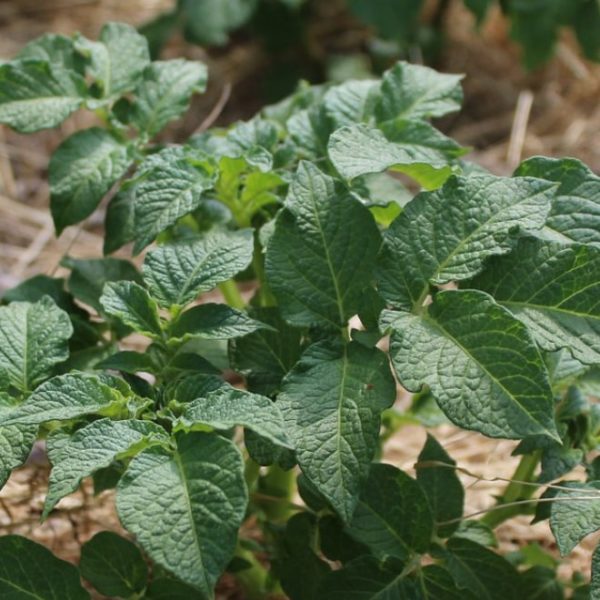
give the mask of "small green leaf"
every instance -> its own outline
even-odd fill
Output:
[[[600,600],[600,546],[597,546],[592,555],[592,566],[591,583],[590,600]]]
[[[138,332],[153,338],[162,338],[162,331],[157,303],[149,296],[147,291],[135,282],[127,281],[107,282],[99,301],[107,314],[118,319]]]
[[[22,465],[27,459],[37,436],[38,429],[37,425],[10,425],[0,427],[0,488],[6,483],[13,469]]]
[[[100,419],[78,430],[69,440],[64,442],[60,450],[56,452],[52,459],[53,466],[49,480],[49,488],[44,507],[42,518],[46,518],[61,498],[76,491],[84,477],[90,476],[99,469],[108,467],[112,462],[126,454],[131,455],[154,443],[164,443],[168,441],[168,435],[161,427],[150,422],[134,420],[114,421],[107,419]]]
[[[369,548],[378,558],[395,557],[402,560],[409,559],[412,553],[424,553],[429,549],[434,528],[434,521],[428,500],[419,483],[400,470],[390,465],[382,464],[372,464],[369,476],[362,489],[359,500],[348,527],[350,535]]]
[[[485,546],[496,547],[498,546],[498,542],[492,528],[480,520],[467,520],[460,521],[459,527],[453,535],[453,537],[457,537],[464,538]]]
[[[462,89],[460,83],[462,75],[441,74],[427,67],[403,62],[399,62],[384,74],[381,85],[381,96],[376,108],[376,116],[379,123],[400,118],[405,119],[425,119],[433,117],[440,117],[459,110],[463,99]]]
[[[47,548],[24,537],[13,535],[0,536],[0,596],[8,600],[23,600],[27,599],[52,600],[89,600],[90,596],[81,585],[77,568],[73,565],[54,556]]]
[[[600,246],[600,178],[581,162],[575,159],[554,159],[542,157],[534,157],[522,163],[514,174],[519,177],[526,176],[541,178],[558,184],[550,213],[547,220],[545,231],[559,242],[576,242]]]
[[[124,183],[116,194],[112,197],[107,206],[105,218],[105,236],[103,248],[104,255],[110,254],[135,239],[134,210],[134,205],[136,189],[135,186],[128,183]]]
[[[169,330],[170,340],[178,343],[192,338],[213,339],[226,339],[243,336],[264,328],[271,327],[253,319],[243,312],[235,310],[224,304],[207,303],[195,306],[182,313],[170,326]]]
[[[131,374],[142,372],[155,373],[157,366],[152,359],[147,353],[143,353],[132,351],[120,351],[104,359],[95,365],[95,368],[99,370],[115,370]]]
[[[545,365],[525,326],[486,294],[475,291],[446,291],[437,294],[433,303],[422,316],[405,313],[388,313],[386,317],[393,317],[390,355],[403,386],[412,391],[418,391],[423,383],[428,385],[441,408],[450,419],[461,427],[478,431],[492,437],[518,439],[533,435],[545,435],[559,441],[553,414],[554,402]]]
[[[182,115],[188,109],[191,97],[195,93],[201,93],[205,91],[207,79],[207,70],[203,63],[178,59],[166,61],[155,61],[145,68],[141,81],[134,93],[135,101],[132,108],[131,123],[149,137],[154,137],[166,124]]]
[[[89,59],[88,73],[101,90],[103,98],[117,97],[131,91],[140,79],[144,70],[150,62],[150,57],[146,38],[138,33],[136,29],[129,24],[112,22],[104,25],[99,36],[98,42],[92,42],[82,37],[77,38],[76,49]]]
[[[423,301],[430,283],[437,285],[472,277],[483,268],[484,260],[490,256],[510,252],[512,245],[511,232],[516,229],[537,229],[543,226],[553,194],[553,185],[542,180],[505,178],[485,175],[473,175],[467,178],[453,177],[439,190],[419,194],[408,204],[386,233],[378,270],[379,290],[382,296],[391,303],[410,310],[414,305]]]
[[[95,209],[116,181],[125,174],[132,160],[128,146],[116,139],[113,135],[101,128],[95,127],[75,133],[62,142],[51,158],[49,168],[49,178],[51,198],[51,210],[58,236],[68,226],[78,223],[88,217]]]
[[[573,481],[561,483],[561,488],[555,496],[551,504],[550,519],[550,525],[558,546],[561,556],[567,556],[584,537],[600,528],[600,482],[594,481],[586,483]]]
[[[224,387],[210,393],[205,397],[200,397],[187,404],[180,421],[185,427],[192,427],[197,424],[207,425],[218,430],[227,430],[240,424],[280,446],[291,448],[290,443],[285,432],[282,416],[277,404],[265,397],[229,387]]]
[[[176,450],[172,453],[160,447],[150,448],[133,459],[118,486],[116,503],[119,516],[124,526],[135,535],[140,544],[152,559],[183,581],[197,588],[208,598],[213,598],[214,585],[231,558],[236,544],[237,531],[244,517],[247,503],[247,492],[243,475],[244,466],[240,452],[232,442],[215,434],[195,432],[176,436]]]
[[[437,526],[437,534],[442,537],[448,537],[454,533],[458,527],[463,514],[464,496],[464,490],[454,468],[456,463],[447,453],[434,437],[428,434],[426,442],[418,458],[416,469],[417,480],[426,495],[432,510],[436,523],[442,523],[456,519],[456,523]]]
[[[106,414],[117,407],[125,405],[126,400],[121,391],[105,383],[108,379],[89,374],[73,372],[50,379],[29,396],[23,404],[4,414],[0,424],[4,426],[13,424],[26,425],[30,424],[35,425],[54,420],[64,421],[91,414]]]
[[[520,239],[512,254],[492,259],[487,270],[469,284],[490,294],[526,325],[542,349],[549,351],[567,348],[578,361],[587,364],[600,364],[600,304],[598,300],[600,293],[600,248],[585,246],[578,244],[567,245],[530,238]]]
[[[295,448],[299,465],[306,476],[332,505],[347,523],[358,500],[358,494],[369,473],[369,467],[375,452],[379,432],[381,411],[391,406],[395,397],[395,387],[385,355],[377,349],[369,349],[357,343],[342,346],[323,342],[311,346],[284,380],[282,390],[277,401],[286,424],[287,433]]]
[[[148,568],[140,551],[136,545],[117,534],[103,530],[82,546],[79,568],[83,577],[93,585],[96,590],[105,595],[112,597],[128,598],[143,591],[146,586]]]
[[[539,600],[565,600],[564,591],[563,587],[556,577],[556,573],[555,568],[551,568],[539,566],[534,566],[521,574],[522,585],[521,590],[524,598]]]
[[[350,81],[331,87],[325,94],[323,98],[323,106],[326,114],[333,123],[335,129],[366,121],[373,111],[374,103],[380,89],[379,81],[363,80]]]
[[[269,242],[266,259],[266,273],[273,292],[280,302],[281,314],[292,324],[298,326],[320,325],[338,328],[343,327],[349,318],[358,312],[362,293],[371,280],[375,257],[380,245],[380,236],[375,223],[367,208],[346,192],[336,191],[333,179],[325,175],[310,163],[301,163],[291,186],[285,209],[280,212],[276,220],[275,231]]]
[[[37,303],[17,302],[5,307],[0,307],[0,367],[6,370],[11,384],[21,392],[27,392],[33,390],[37,384],[52,375],[55,366],[69,358],[68,341],[74,331],[68,314],[59,308],[50,297],[45,296]]]
[[[99,301],[105,284],[110,281],[132,281],[142,284],[142,279],[139,272],[131,262],[123,259],[111,258],[82,260],[65,257],[60,264],[70,269],[71,273],[68,280],[69,291],[79,300],[102,313],[102,307]]]
[[[162,307],[184,306],[196,299],[198,295],[216,287],[218,283],[228,280],[247,267],[252,260],[253,244],[252,230],[247,229],[234,232],[221,231],[213,232],[199,240],[162,246],[150,252],[145,259],[143,269],[144,279],[152,296]]]
[[[5,123],[20,133],[28,133],[57,126],[71,114],[81,107],[86,93],[83,81],[76,73],[70,76],[64,74],[56,75],[48,62],[36,59],[26,59],[0,65],[0,123]]]
[[[506,600],[510,598],[520,598],[520,587],[521,583],[517,571],[507,560],[485,547],[470,540],[462,538],[451,538],[448,543],[445,558],[445,566],[451,573],[458,587],[466,593],[470,592],[479,600]]]
[[[169,227],[175,224],[177,220],[199,207],[202,201],[202,194],[213,186],[215,176],[204,168],[196,168],[184,159],[177,159],[159,165],[149,170],[136,187],[135,191],[134,212],[134,231],[135,237],[134,254],[138,253],[149,244],[161,233]]]

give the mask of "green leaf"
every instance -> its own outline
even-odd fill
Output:
[[[382,172],[389,169],[407,174],[427,189],[435,189],[444,183],[452,173],[449,161],[465,152],[457,143],[443,135],[426,122],[397,122],[387,136],[380,130],[372,126],[362,124],[346,126],[337,130],[331,135],[328,146],[328,155],[338,172],[348,181],[365,174]]]
[[[235,310],[224,304],[208,303],[195,306],[182,313],[171,324],[169,328],[170,341],[178,343],[192,338],[213,339],[226,339],[243,336],[264,328],[271,327],[253,319],[243,312]]]
[[[577,360],[587,364],[600,364],[600,304],[598,300],[600,293],[600,248],[575,244],[567,246],[558,243],[530,238],[520,239],[514,251],[509,255],[493,259],[484,273],[468,284],[490,294],[526,325],[541,348],[550,351],[567,348]]]
[[[185,25],[185,35],[191,41],[201,45],[224,45],[228,39],[228,33],[244,24],[254,12],[256,5],[256,0],[181,0],[179,6]]]
[[[469,178],[453,177],[438,191],[421,193],[410,202],[386,232],[378,269],[379,289],[381,295],[392,304],[409,309],[422,302],[427,294],[430,283],[437,285],[472,277],[483,268],[484,260],[490,256],[510,252],[513,242],[510,234],[515,228],[534,229],[542,227],[549,209],[553,190],[552,184],[536,179],[517,179],[472,174]]]
[[[45,379],[52,375],[55,366],[68,358],[68,341],[74,331],[68,314],[59,308],[50,297],[44,296],[38,303],[16,302],[4,307],[0,307],[0,367],[6,370],[11,384],[21,392],[28,392]]]
[[[204,600],[205,596],[192,587],[185,584],[175,578],[167,577],[162,575],[152,579],[144,596],[145,600]]]
[[[287,433],[295,448],[299,465],[306,476],[346,522],[350,519],[358,499],[358,494],[369,473],[369,467],[377,446],[381,411],[391,406],[395,397],[395,387],[385,355],[377,349],[369,349],[356,343],[333,345],[326,343],[319,343],[310,347],[285,379],[277,401],[285,421]]]
[[[86,91],[81,79],[76,73],[69,77],[64,74],[56,75],[48,62],[36,59],[26,59],[0,65],[0,123],[6,124],[21,133],[29,133],[43,129],[55,127],[82,106]]]
[[[269,283],[280,304],[282,315],[292,324],[298,326],[321,325],[338,328],[343,327],[349,318],[358,312],[363,290],[370,282],[376,254],[380,245],[380,236],[375,223],[367,208],[346,193],[336,191],[334,181],[309,163],[301,163],[291,186],[285,209],[277,217],[275,231],[267,247],[266,270]]]
[[[131,281],[106,282],[103,293],[99,301],[107,314],[118,319],[138,332],[153,338],[162,339],[162,330],[158,310],[158,306],[145,289],[136,283]]]
[[[277,308],[259,308],[250,310],[249,315],[275,329],[268,329],[264,328],[240,338],[230,340],[229,350],[232,367],[237,371],[245,375],[248,389],[268,396],[278,390],[282,379],[299,359],[301,352],[301,330],[288,326],[281,317]]]
[[[350,535],[365,545],[379,558],[394,557],[404,560],[409,559],[413,553],[424,553],[429,549],[434,529],[434,521],[428,500],[419,483],[400,470],[390,465],[382,464],[372,464],[369,476],[362,489],[358,503],[350,521],[348,531]]]
[[[123,259],[111,258],[82,260],[66,257],[61,261],[61,265],[70,269],[71,273],[68,280],[69,291],[79,300],[95,309],[101,314],[102,306],[99,301],[105,284],[110,281],[132,281],[142,284],[142,279],[136,267],[129,261]]]
[[[92,213],[116,181],[125,174],[132,160],[128,146],[103,129],[94,127],[76,133],[67,138],[52,155],[49,167],[49,178],[51,198],[51,210],[58,236],[68,226],[82,221]]]
[[[522,586],[521,590],[523,597],[534,600],[565,600],[563,587],[560,582],[556,579],[556,572],[554,568],[538,566],[534,566],[521,574]]]
[[[440,117],[459,110],[463,99],[462,89],[460,83],[462,75],[441,74],[427,67],[403,62],[399,62],[384,74],[381,85],[381,95],[375,110],[378,123],[398,119],[425,119],[433,117]]]
[[[268,439],[278,445],[289,448],[291,447],[284,429],[283,419],[278,405],[266,397],[229,387],[225,387],[209,393],[206,397],[200,397],[187,404],[179,421],[187,428],[199,424],[207,425],[218,430],[227,430],[236,426],[241,425]]]
[[[404,43],[416,43],[416,32],[419,28],[419,22],[424,0],[405,0],[401,2],[394,0],[349,0],[348,5],[350,9],[361,21],[375,28],[378,37],[388,40]]]
[[[65,421],[91,414],[110,414],[120,407],[125,405],[126,399],[121,391],[110,386],[107,379],[90,374],[73,372],[50,379],[29,396],[25,402],[8,413],[2,418],[0,423],[3,427],[11,424],[28,425],[35,425],[54,420]]]
[[[590,600],[599,600],[600,598],[600,546],[597,546],[592,555],[592,566],[591,583]]]
[[[411,391],[418,391],[423,384],[428,385],[441,408],[450,419],[461,427],[478,431],[491,437],[518,439],[533,435],[545,435],[559,441],[553,415],[554,403],[546,369],[541,356],[525,326],[486,294],[475,291],[447,291],[438,293],[426,314],[419,316],[406,313],[387,313],[393,318],[390,354],[396,371],[404,387]]]
[[[81,585],[77,568],[73,565],[54,556],[47,548],[24,537],[13,535],[0,536],[0,596],[8,600],[34,599],[38,600],[89,600],[90,596]]]
[[[474,597],[483,600],[505,600],[509,598],[520,598],[521,583],[517,571],[507,560],[485,547],[470,540],[462,538],[453,538],[448,541],[445,566],[451,573],[458,587],[463,591],[472,593]]]
[[[30,426],[18,425],[0,426],[0,488],[6,483],[13,469],[22,465],[27,459],[37,436],[38,429],[37,425]]]
[[[182,59],[176,59],[167,61],[155,61],[145,68],[142,80],[134,92],[135,99],[131,116],[131,124],[144,133],[149,137],[153,137],[159,132],[171,121],[179,117],[187,111],[193,93],[201,93],[206,90],[207,72],[205,65],[199,62],[189,61]]]
[[[82,576],[92,584],[96,590],[105,595],[112,597],[128,598],[143,591],[146,586],[148,568],[140,551],[136,545],[124,538],[112,532],[102,531],[96,535],[82,546],[79,566]]]
[[[112,197],[107,206],[105,218],[105,237],[103,247],[103,251],[104,255],[110,254],[135,239],[134,210],[134,205],[136,189],[135,186],[128,183],[124,183],[116,194]]]
[[[464,488],[453,467],[457,464],[447,453],[434,437],[428,434],[426,442],[418,458],[416,469],[417,481],[425,493],[431,507],[434,518],[437,524],[437,534],[442,537],[448,537],[456,531],[460,523],[460,519],[463,515],[464,495]],[[456,519],[456,523],[444,525],[440,523]]]
[[[152,296],[162,307],[183,306],[195,300],[199,294],[215,288],[218,284],[231,278],[248,266],[252,260],[253,244],[252,230],[246,229],[234,232],[221,231],[213,232],[199,240],[162,246],[150,252],[145,259],[143,269],[144,279]]]
[[[377,81],[365,80],[350,81],[331,87],[325,94],[323,98],[323,107],[327,115],[332,122],[335,129],[345,126],[353,125],[365,121],[372,114],[374,103],[381,84]]]
[[[600,482],[594,481],[587,483],[573,481],[569,482],[561,482],[561,488],[555,496],[551,504],[550,521],[551,530],[555,537],[561,556],[564,556],[571,552],[584,537],[600,528]]]
[[[99,469],[108,467],[113,461],[135,453],[154,443],[164,443],[168,441],[168,434],[159,426],[151,422],[135,420],[115,421],[108,419],[100,419],[78,430],[61,448],[52,459],[53,466],[49,480],[49,489],[46,497],[42,518],[46,518],[59,501],[65,496],[76,491],[83,478],[91,475]]]
[[[102,92],[103,98],[117,97],[131,91],[141,78],[144,70],[150,63],[150,57],[146,38],[138,33],[136,29],[129,24],[112,22],[104,25],[100,33],[98,42],[92,42],[82,37],[77,38],[76,49],[89,59],[88,73]]]
[[[47,33],[27,43],[17,55],[17,60],[37,60],[49,63],[53,75],[58,78],[65,78],[67,82],[71,79],[75,80],[79,79],[83,84],[83,77],[78,78],[79,67],[72,38],[63,35]]]
[[[146,450],[133,459],[118,486],[116,503],[119,516],[124,526],[135,535],[140,544],[152,559],[183,581],[197,588],[211,599],[216,581],[233,555],[238,529],[244,517],[247,503],[247,492],[243,475],[243,460],[237,447],[230,441],[214,434],[196,432],[176,437],[176,450],[172,453],[158,447]]]
[[[467,519],[460,522],[458,529],[453,536],[467,539],[485,546],[498,547],[498,542],[492,528],[480,520],[469,520]]]
[[[522,163],[514,174],[518,176],[527,176],[541,178],[558,184],[550,213],[547,220],[545,231],[559,242],[576,242],[600,246],[600,178],[581,162],[575,159],[554,159],[542,157],[534,157]]]
[[[151,356],[146,353],[143,353],[131,351],[120,351],[104,359],[95,365],[95,369],[102,370],[115,370],[131,374],[141,372],[156,373],[157,367]]]
[[[160,164],[151,169],[136,187],[134,207],[134,231],[135,237],[134,254],[138,253],[155,239],[163,231],[177,222],[177,220],[199,207],[202,201],[202,194],[213,186],[215,176],[204,168],[196,168],[184,159],[180,159]]]

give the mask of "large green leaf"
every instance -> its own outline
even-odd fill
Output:
[[[573,481],[561,483],[561,489],[557,492],[551,505],[550,518],[550,525],[560,552],[563,557],[571,552],[584,537],[600,528],[600,482],[593,481],[585,483]]]
[[[390,169],[407,174],[427,189],[435,189],[445,182],[452,173],[452,169],[449,163],[451,159],[459,156],[465,152],[457,143],[442,134],[426,122],[403,121],[393,124],[387,136],[380,130],[372,126],[361,124],[342,127],[331,135],[328,146],[329,158],[342,176],[348,180],[371,173],[377,173]]]
[[[138,253],[155,239],[163,231],[176,223],[178,219],[198,208],[202,201],[202,194],[213,186],[214,180],[214,175],[203,168],[196,168],[183,158],[160,164],[150,170],[136,187],[135,191],[134,212],[134,232],[135,238],[134,253]]]
[[[278,405],[266,397],[229,387],[224,387],[209,393],[205,398],[200,397],[186,405],[180,421],[185,427],[192,427],[196,425],[207,425],[218,430],[227,430],[239,425],[243,426],[266,438],[280,446],[292,448],[284,429],[283,419]]]
[[[428,291],[429,283],[440,284],[471,277],[481,271],[485,259],[491,255],[507,253],[512,247],[511,233],[515,228],[534,229],[542,227],[550,207],[554,184],[535,179],[516,179],[473,174],[469,178],[453,177],[438,191],[421,193],[408,203],[386,233],[378,270],[379,290],[382,296],[392,304],[409,309],[423,301]]]
[[[114,421],[107,419],[100,419],[80,429],[67,441],[62,446],[52,459],[53,466],[49,480],[49,487],[44,506],[42,517],[46,518],[60,499],[76,490],[83,478],[92,475],[95,471],[109,466],[114,460],[127,454],[136,453],[152,443],[168,442],[168,435],[161,427],[151,422],[136,420]]]
[[[441,74],[427,67],[403,62],[399,62],[383,75],[381,87],[381,96],[376,108],[376,116],[379,123],[400,118],[405,119],[421,119],[433,117],[440,117],[459,110],[463,99],[462,89],[460,83],[462,75]]]
[[[0,597],[10,600],[89,600],[90,596],[81,585],[77,568],[73,565],[54,556],[47,548],[24,537],[13,535],[0,536]]]
[[[346,192],[336,191],[334,181],[309,163],[301,163],[291,187],[285,208],[276,219],[275,231],[268,245],[266,260],[266,270],[269,283],[278,299],[283,316],[292,324],[302,326],[318,324],[338,328],[343,327],[349,318],[358,312],[363,290],[371,280],[374,261],[381,239],[375,223],[367,208]]]
[[[383,314],[393,331],[390,351],[395,369],[404,387],[411,391],[417,391],[426,383],[442,409],[453,422],[466,429],[473,429],[491,437],[522,438],[532,435],[547,435],[559,441],[553,415],[554,403],[545,365],[525,326],[505,309],[497,305],[489,295],[477,291],[448,291],[437,294],[433,303],[423,315],[416,315],[400,312]]]
[[[76,49],[88,58],[89,62],[88,71],[95,84],[102,90],[102,96],[106,98],[119,96],[132,90],[140,79],[144,70],[150,62],[150,57],[146,38],[138,33],[136,29],[129,24],[112,22],[104,25],[99,36],[98,42],[92,42],[82,37],[77,38]]]
[[[49,178],[51,198],[51,210],[58,236],[68,226],[79,222],[86,218],[95,210],[102,199],[112,186],[126,171],[131,162],[130,153],[127,146],[104,129],[95,127],[75,133],[62,142],[51,158],[49,168]]]
[[[335,129],[346,126],[366,121],[372,113],[374,103],[380,89],[380,82],[371,80],[358,80],[350,81],[331,87],[325,94],[323,98],[323,107],[326,114],[332,122]]]
[[[577,360],[587,364],[600,364],[600,248],[576,244],[568,245],[530,238],[521,239],[512,254],[493,259],[486,270],[469,285],[488,292],[501,304],[527,325],[539,345],[546,351],[567,348]]]
[[[73,372],[53,378],[42,385],[22,404],[1,416],[0,425],[4,426],[16,424],[23,425],[35,425],[54,420],[64,421],[91,414],[111,414],[126,404],[125,389],[117,389],[108,384],[109,379],[89,374]]]
[[[377,349],[369,349],[355,342],[348,345],[319,343],[310,347],[285,379],[277,401],[284,418],[288,435],[295,448],[299,465],[306,476],[332,505],[345,521],[349,520],[356,505],[360,488],[368,476],[370,464],[376,449],[380,425],[380,412],[394,403],[395,387],[385,355]]]
[[[461,517],[463,516],[464,494],[463,486],[454,469],[455,462],[434,437],[428,434],[426,442],[418,458],[416,469],[417,480],[424,492],[431,507],[437,526],[437,535],[443,537],[448,537],[454,533],[459,526]],[[455,523],[445,525],[442,523],[456,519]]]
[[[148,568],[140,551],[136,545],[122,537],[110,531],[103,531],[98,533],[81,547],[80,571],[83,577],[93,585],[99,592],[110,597],[130,598],[136,594],[140,594],[146,588]]]
[[[144,70],[142,80],[135,91],[135,99],[131,116],[131,123],[137,128],[151,138],[162,130],[169,122],[179,117],[188,109],[191,97],[195,93],[201,93],[206,89],[207,71],[205,65],[199,62],[189,61],[181,59],[153,62]]]
[[[56,126],[82,106],[86,92],[82,80],[74,75],[70,77],[64,74],[56,75],[48,62],[36,59],[26,59],[0,65],[0,122],[8,125],[19,132],[28,133]]]
[[[53,373],[54,366],[68,358],[68,341],[74,331],[68,314],[59,308],[50,297],[44,296],[38,303],[16,302],[4,307],[0,307],[0,367],[6,370],[11,384],[21,392],[32,391],[34,387]]]
[[[367,481],[364,485],[348,528],[350,535],[368,547],[380,560],[390,556],[406,560],[414,553],[424,553],[429,549],[434,529],[433,515],[426,495],[419,483],[397,468],[386,464],[372,464]]]
[[[575,242],[600,245],[600,178],[581,162],[575,159],[554,159],[542,157],[534,157],[523,162],[514,175],[542,178],[559,184],[546,225],[547,232],[561,242]]]
[[[178,342],[193,338],[214,339],[226,339],[243,336],[264,328],[271,327],[250,317],[245,313],[231,308],[224,304],[208,303],[195,306],[182,313],[169,327],[169,335],[172,340]]]
[[[227,280],[246,268],[252,260],[253,244],[252,231],[247,229],[235,232],[219,231],[210,234],[200,240],[177,244],[168,244],[150,252],[145,259],[143,269],[144,278],[151,294],[161,306],[168,308],[172,306],[183,306],[194,300],[199,294],[211,290],[219,283]]]
[[[131,281],[118,281],[116,282],[108,282],[104,287],[104,291],[99,301],[107,315],[115,317],[138,332],[153,338],[162,338],[162,331],[157,303],[151,298],[146,290],[136,283]]]
[[[232,556],[236,543],[237,531],[244,517],[247,503],[247,492],[243,474],[244,465],[240,452],[232,442],[215,434],[195,432],[176,436],[176,448],[173,452],[157,447],[146,450],[133,459],[118,486],[117,495],[117,510],[122,523],[136,538],[151,558],[183,581],[196,587],[211,599],[215,583]]]
[[[505,559],[491,550],[470,540],[462,538],[452,538],[448,541],[445,565],[452,575],[457,585],[465,594],[470,592],[479,600],[506,600],[510,598],[520,598],[520,587],[521,583],[516,569]]]

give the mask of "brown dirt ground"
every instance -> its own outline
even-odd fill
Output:
[[[474,148],[470,157],[498,174],[509,174],[522,158],[537,154],[579,157],[600,173],[600,147],[597,142],[600,125],[600,68],[581,59],[572,40],[566,35],[560,40],[556,59],[536,74],[526,74],[519,65],[517,48],[508,40],[505,23],[495,15],[477,36],[471,18],[455,3],[448,17],[448,45],[439,67],[448,72],[465,72],[465,110],[444,124],[447,131],[461,142]],[[102,208],[80,228],[72,227],[56,240],[49,215],[46,167],[51,152],[66,135],[90,123],[88,116],[76,115],[56,130],[23,137],[0,127],[0,292],[34,273],[61,273],[57,263],[66,252],[78,257],[92,257],[101,255]],[[62,501],[58,510],[43,524],[38,523],[49,469],[37,452],[26,467],[16,471],[0,494],[0,533],[20,533],[43,542],[65,559],[77,561],[80,544],[100,529],[120,530],[109,493],[94,497],[88,484],[78,493]],[[170,4],[169,0],[91,0],[5,0],[0,3],[0,57],[10,57],[26,42],[49,30],[67,33],[77,30],[95,37],[102,23],[112,19],[141,24]],[[255,72],[269,61],[253,42],[244,42],[229,51],[212,54],[175,42],[168,50],[168,55],[183,55],[207,60],[213,79],[208,93],[195,103],[189,116],[169,132],[171,139],[180,139],[198,127],[218,102],[228,84],[232,84],[232,98],[218,117],[225,124],[236,118],[247,117],[256,108],[256,101],[236,98]],[[511,455],[515,442],[490,440],[476,433],[460,431],[451,426],[442,426],[432,431],[460,466],[482,478],[461,475],[467,488],[467,515],[491,506],[504,483],[493,478],[510,478],[517,462]],[[502,550],[512,550],[535,540],[556,556],[556,547],[546,522],[531,526],[523,516],[501,526],[497,531]],[[384,459],[410,472],[425,438],[422,428],[406,426],[389,441]],[[560,570],[567,577],[576,569],[589,574],[590,555],[598,536],[591,536],[566,559]],[[342,51],[365,32],[356,28],[334,38],[333,46]],[[338,27],[324,19],[314,38],[329,40]],[[237,598],[230,582],[224,581],[221,598]]]

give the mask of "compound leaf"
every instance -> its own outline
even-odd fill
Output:
[[[469,284],[490,294],[526,325],[539,345],[547,352],[566,347],[577,360],[587,364],[600,364],[600,248],[576,244],[568,245],[531,238],[520,239],[514,251],[508,255],[492,259],[486,271]]]
[[[141,545],[152,559],[183,581],[199,589],[207,598],[213,598],[214,585],[232,556],[235,547],[238,529],[244,517],[248,498],[243,475],[244,464],[238,448],[230,441],[215,434],[195,432],[176,436],[176,449],[172,452],[158,446],[144,451],[133,459],[117,488],[117,510],[123,525],[134,534]]]
[[[162,307],[183,306],[194,300],[199,294],[211,290],[218,284],[231,278],[248,266],[252,260],[253,244],[252,230],[247,229],[235,232],[219,231],[210,234],[200,240],[177,244],[169,244],[152,251],[146,256],[143,268],[144,279],[152,296]]]
[[[287,433],[295,448],[298,462],[303,472],[345,521],[349,520],[356,505],[360,488],[368,476],[370,463],[374,456],[379,432],[381,411],[390,406],[395,398],[395,387],[385,355],[378,350],[364,347],[355,342],[345,346],[322,342],[311,346],[284,380],[282,390],[277,401],[285,421]]]
[[[489,295],[477,291],[448,291],[437,294],[427,313],[420,316],[407,313],[384,313],[386,319],[391,318],[392,335],[390,354],[397,373],[402,383],[408,390],[418,391],[423,384],[427,384],[443,411],[453,422],[466,429],[473,429],[491,437],[518,439],[533,435],[545,435],[559,441],[553,415],[554,402],[545,365],[525,326],[505,309],[497,305]]]

